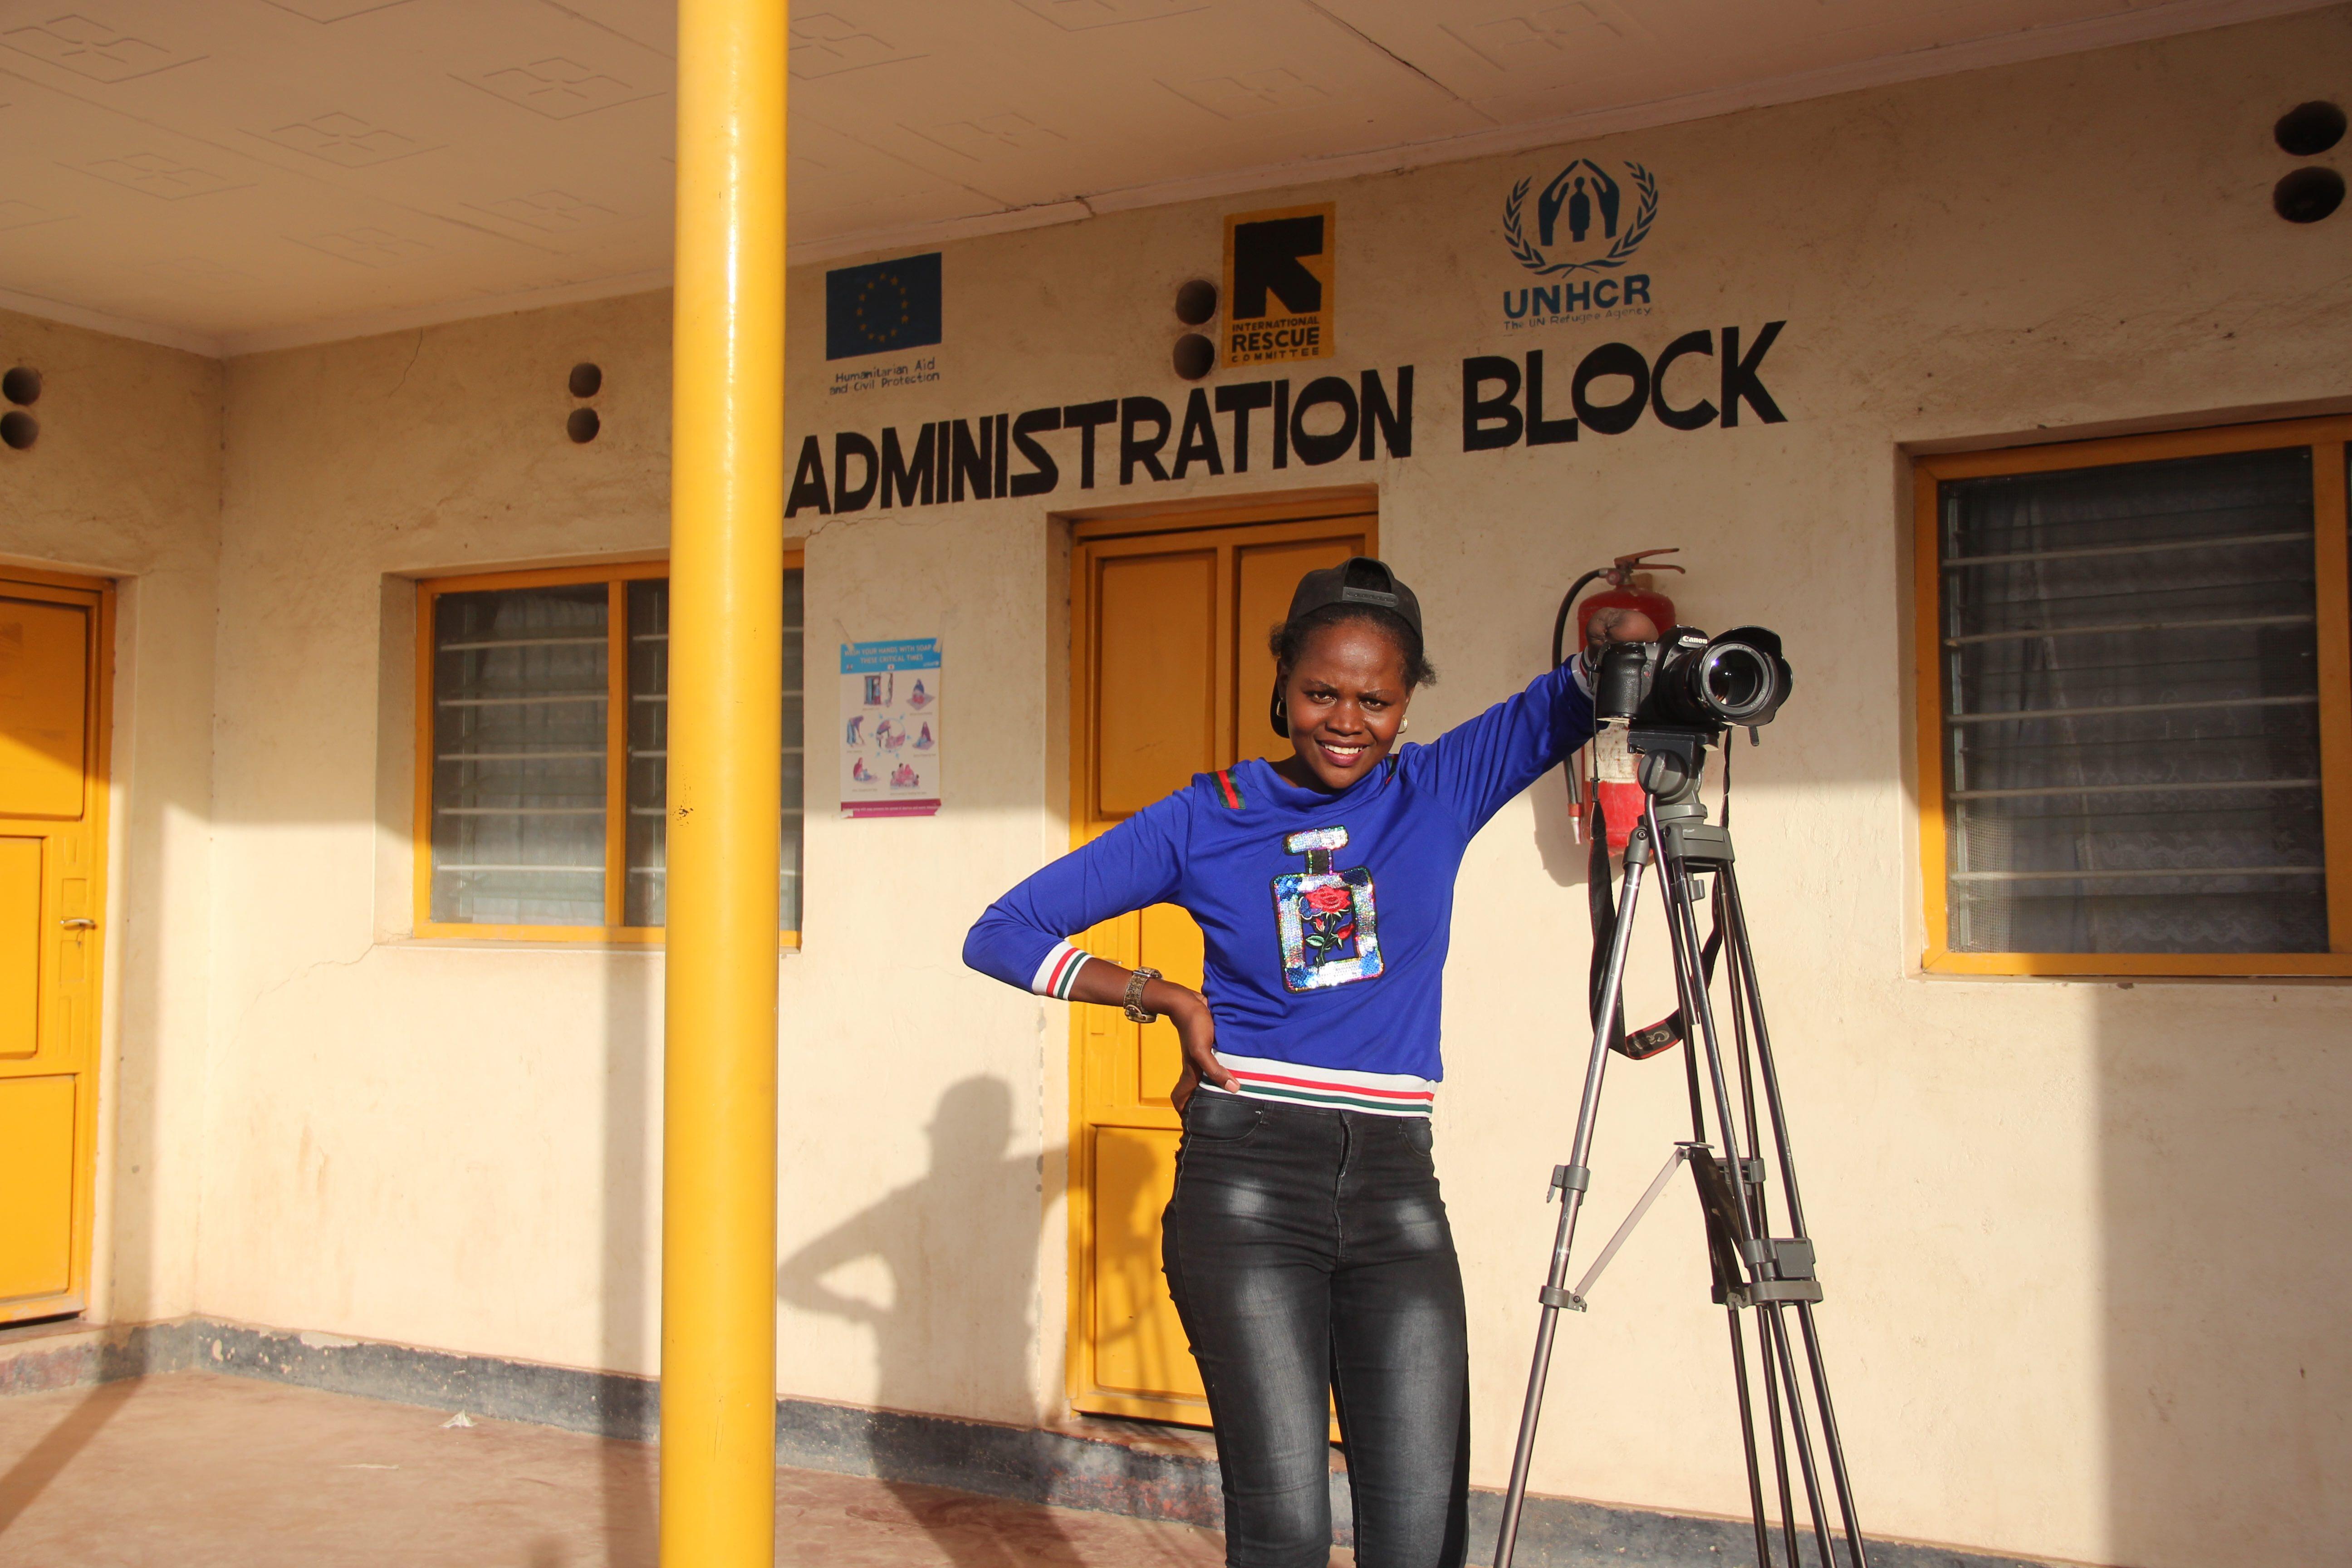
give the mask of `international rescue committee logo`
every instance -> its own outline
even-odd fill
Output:
[[[1512,184],[1503,205],[1502,239],[1514,260],[1540,281],[1504,290],[1504,323],[1507,331],[1562,322],[1596,313],[1649,312],[1651,279],[1645,271],[1634,270],[1636,255],[1649,236],[1660,207],[1657,176],[1639,162],[1606,161],[1579,155],[1550,173],[1524,174]]]
[[[1223,298],[1227,305],[1223,363],[1230,366],[1327,357],[1332,353],[1336,302],[1336,205],[1323,204],[1228,216],[1225,221]]]

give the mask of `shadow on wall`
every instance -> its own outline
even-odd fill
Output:
[[[1010,1152],[1015,1130],[1011,1089],[994,1078],[972,1077],[946,1090],[927,1129],[930,1145],[929,1169],[782,1261],[778,1277],[781,1300],[869,1327],[877,1341],[878,1381],[875,1403],[885,1410],[924,1411],[992,1387],[1027,1384],[1034,1357],[1035,1246],[1003,1247],[985,1216],[1041,1210],[1039,1157]],[[888,1475],[889,1457],[877,1452],[873,1465],[907,1512],[930,1535],[944,1562],[972,1568],[1005,1562],[1004,1550],[987,1533],[970,1530],[955,1514],[953,1500],[929,1487],[899,1483]],[[826,1280],[845,1266],[877,1260],[891,1280],[887,1305],[840,1290]],[[1030,1542],[1040,1560],[1076,1561],[1076,1551],[1045,1510],[1037,1510],[1034,1527],[1051,1538]]]
[[[1571,805],[1567,795],[1567,769],[1582,767],[1580,752],[1563,765],[1549,770],[1529,788],[1535,822],[1534,842],[1545,871],[1556,887],[1582,889],[1590,880],[1590,846],[1578,836],[1580,811]]]
[[[2352,1299],[2352,1257],[2345,1244],[2352,1177],[2343,1149],[2352,1113],[2352,1054],[2334,987],[2158,986],[2107,989],[2100,1005],[2099,1128],[2102,1169],[2110,1545],[2106,1560],[2151,1568],[2223,1563],[2342,1561],[2352,1524],[2352,1344],[2344,1332],[2345,1302]]]

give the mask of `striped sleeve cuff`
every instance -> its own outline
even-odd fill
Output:
[[[1034,994],[1067,1001],[1077,976],[1091,955],[1065,941],[1057,942],[1045,955],[1032,978],[1030,988]]]

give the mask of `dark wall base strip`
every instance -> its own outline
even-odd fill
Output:
[[[626,1440],[649,1441],[658,1435],[659,1386],[646,1378],[194,1319],[77,1335],[53,1349],[0,1344],[0,1396],[197,1369],[378,1399],[472,1413]],[[1219,1472],[1213,1459],[1147,1450],[1076,1432],[1022,1427],[787,1398],[777,1400],[776,1455],[782,1466],[935,1486],[1027,1502],[1220,1528],[1223,1515]],[[1752,1568],[1753,1533],[1747,1521],[1687,1516],[1550,1498],[1529,1498],[1517,1563],[1531,1568]],[[2038,1563],[1902,1542],[1873,1540],[1870,1552],[1876,1568],[2044,1568]],[[1502,1497],[1481,1489],[1471,1494],[1471,1563],[1490,1565]],[[1338,1544],[1349,1544],[1349,1498],[1345,1473],[1334,1471],[1332,1502]]]

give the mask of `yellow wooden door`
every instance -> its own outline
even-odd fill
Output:
[[[1360,505],[1281,512],[1213,526],[1129,521],[1082,525],[1074,566],[1074,841],[1081,844],[1203,773],[1251,757],[1287,753],[1266,716],[1274,665],[1266,643],[1303,572],[1376,551],[1373,518]],[[1075,1408],[1093,1413],[1206,1424],[1202,1384],[1160,1272],[1160,1216],[1172,1188],[1179,1122],[1169,1096],[1181,1067],[1176,1033],[1166,1020],[1139,1026],[1110,1007],[1073,1008],[1072,1264],[1071,1384]],[[1127,966],[1147,964],[1196,988],[1202,983],[1202,935],[1183,910],[1164,904],[1106,922],[1074,938],[1091,953]]]
[[[44,575],[37,581],[0,575],[0,1323],[77,1312],[87,1303],[91,1217],[104,815],[106,651],[111,645],[106,586]]]

